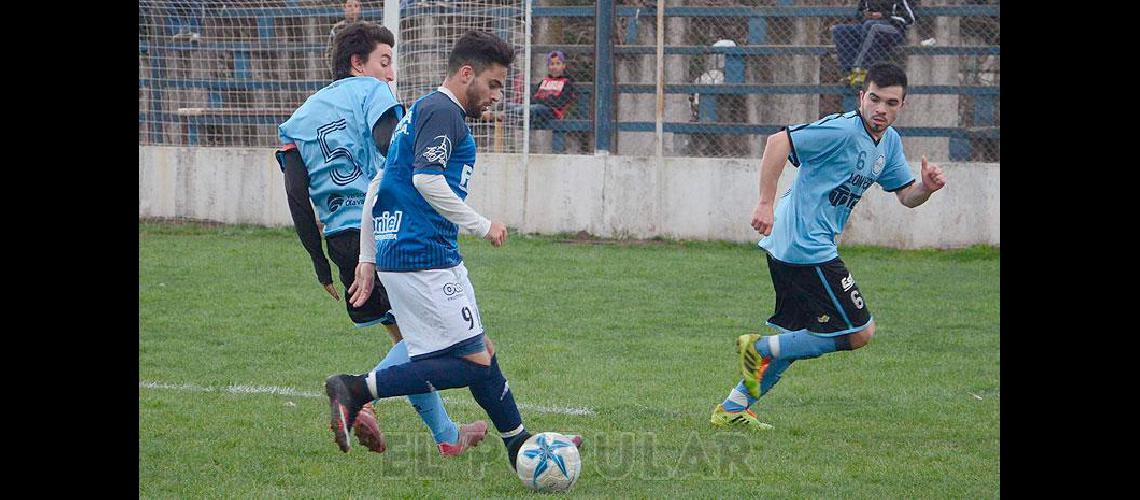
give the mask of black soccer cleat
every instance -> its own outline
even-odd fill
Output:
[[[513,437],[507,446],[507,452],[510,465],[512,469],[517,471],[516,460],[517,462],[517,455],[523,444],[531,437],[531,433],[525,430],[522,433]]]
[[[352,392],[349,388],[351,383],[357,382],[352,375],[334,375],[326,379],[325,386],[326,393],[330,400],[330,428],[334,434],[334,440],[341,451],[348,453],[351,448],[349,437],[357,416],[363,406],[367,401],[363,400],[358,401],[353,397]]]

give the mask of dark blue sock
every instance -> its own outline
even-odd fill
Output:
[[[487,368],[467,361],[463,361],[484,370],[484,376],[472,381],[468,387],[476,401],[486,412],[507,445],[507,439],[519,435],[523,430],[522,419],[509,386],[499,367],[496,356],[492,356],[491,363]]]
[[[373,398],[379,398],[426,393],[431,391],[465,387],[474,376],[468,366],[473,364],[454,358],[447,358],[442,357],[422,360],[413,360],[407,363],[385,367],[366,374],[365,379]]]
[[[411,394],[407,396],[408,400],[416,410],[422,420],[429,428],[437,444],[444,443],[456,443],[459,436],[458,427],[450,418],[437,391],[420,394]],[[384,359],[372,371],[383,369],[387,367],[410,362],[406,342],[401,340],[391,348]]]
[[[526,432],[512,393],[497,363],[497,356],[493,356],[489,366],[483,366],[464,359],[445,356],[412,361],[408,363],[386,367],[366,375],[365,380],[373,398],[378,398],[414,394],[463,387],[468,387],[477,403],[483,408],[504,440],[512,467],[515,461],[514,453],[525,439]]]

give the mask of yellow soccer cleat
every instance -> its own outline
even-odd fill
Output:
[[[736,341],[736,349],[739,355],[739,364],[744,384],[750,395],[754,398],[760,398],[760,384],[763,374],[770,362],[770,358],[765,358],[756,350],[755,343],[762,335],[756,334],[746,334],[738,337]]]
[[[775,429],[772,425],[765,423],[759,421],[755,413],[750,409],[737,412],[729,412],[724,409],[723,404],[718,404],[709,420],[714,426],[723,427],[745,427],[750,430],[755,431],[763,431]]]

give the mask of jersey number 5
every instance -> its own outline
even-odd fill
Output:
[[[346,127],[346,120],[342,119],[318,127],[318,140],[326,165],[339,158],[345,158],[353,167],[347,174],[342,171],[342,167],[332,167],[330,175],[333,182],[339,186],[345,186],[360,177],[363,173],[361,168],[354,159],[350,151],[344,147],[331,148],[327,142],[327,136],[338,131],[343,131]]]

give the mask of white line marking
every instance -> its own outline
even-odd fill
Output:
[[[220,388],[200,386],[188,383],[174,384],[150,381],[139,381],[139,389],[170,390],[189,392],[224,392],[236,394],[268,394],[314,398],[321,398],[326,396],[321,393],[302,391],[291,388],[238,384]],[[571,407],[540,405],[524,403],[516,403],[520,410],[576,416],[596,416],[598,412],[588,407]],[[447,405],[476,406],[475,402],[444,397],[443,400]],[[404,401],[403,397],[382,398],[381,403],[387,403],[395,401]]]

